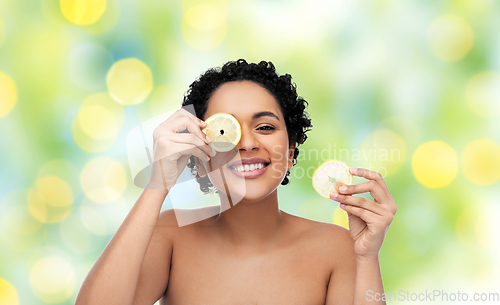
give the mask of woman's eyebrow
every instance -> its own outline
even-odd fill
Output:
[[[277,115],[272,112],[268,111],[262,111],[260,112],[254,113],[253,117],[251,118],[254,120],[264,116],[268,116],[276,118],[279,122],[280,121]]]

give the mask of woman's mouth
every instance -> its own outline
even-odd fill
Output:
[[[269,164],[270,163],[259,162],[257,163],[248,163],[231,166],[228,167],[236,176],[244,178],[253,178],[261,175],[266,171]]]

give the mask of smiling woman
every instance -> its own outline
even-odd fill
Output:
[[[395,205],[380,175],[363,169],[351,169],[351,173],[371,181],[341,189],[342,194],[331,193],[330,198],[341,203],[341,207],[348,212],[351,232],[337,225],[313,221],[286,213],[278,207],[278,186],[289,184],[288,176],[296,161],[299,151],[297,147],[307,139],[306,133],[312,126],[305,109],[308,102],[298,96],[289,74],[278,76],[271,62],[249,63],[239,60],[208,71],[192,84],[183,101],[183,106],[193,105],[197,116],[181,108],[154,130],[154,161],[149,184],[84,281],[76,304],[152,304],[159,299],[162,304],[367,304],[364,292],[384,293],[378,261],[378,252],[395,210]],[[162,203],[186,166],[190,168],[203,192],[218,194],[222,205],[187,211],[161,210]],[[210,126],[204,121],[222,114],[230,115],[240,125],[241,137],[231,150],[216,152],[210,148],[211,140],[201,130]],[[184,226],[179,222],[179,213],[192,215],[200,220]],[[370,192],[376,202],[349,195]],[[232,202],[229,193],[238,195],[239,202]]]

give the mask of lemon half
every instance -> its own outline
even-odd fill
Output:
[[[201,130],[213,141],[208,145],[216,151],[221,152],[226,152],[232,150],[237,144],[240,140],[241,136],[241,128],[239,123],[233,115],[226,113],[216,113],[205,120],[207,126]]]
[[[352,185],[353,181],[353,177],[349,171],[349,167],[343,162],[336,160],[328,160],[321,164],[314,172],[312,178],[312,183],[314,188],[321,196],[325,198],[330,199],[330,194],[334,191],[338,193],[338,187],[345,185]]]

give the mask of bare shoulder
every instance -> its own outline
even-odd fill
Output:
[[[320,222],[289,214],[291,217],[291,221],[298,230],[318,247],[331,255],[332,254],[339,259],[343,259],[349,257],[354,257],[354,245],[348,229],[338,225],[330,223]]]

